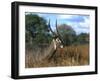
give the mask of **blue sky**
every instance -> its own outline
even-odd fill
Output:
[[[90,17],[87,15],[79,15],[71,14],[73,15],[69,14],[57,14],[43,13],[33,13],[31,14],[36,14],[40,16],[41,17],[42,17],[48,21],[49,21],[50,18],[50,23],[53,30],[55,29],[55,25],[56,19],[59,26],[61,24],[66,24],[71,26],[76,32],[77,34],[84,33],[89,33],[89,27],[90,29],[89,25],[90,26],[89,20],[90,22]],[[25,13],[28,14],[30,13]]]

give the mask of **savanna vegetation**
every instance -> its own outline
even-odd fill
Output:
[[[58,30],[61,35],[62,40],[64,40],[64,45],[66,45],[62,48],[57,48],[57,52],[56,50],[55,52],[51,58],[48,57],[50,56],[46,56],[45,50],[48,50],[49,45],[50,47],[51,42],[53,39],[53,35],[50,31],[48,27],[48,22],[42,17],[37,16],[39,15],[33,14],[29,14],[25,15],[25,24],[26,22],[25,26],[26,28],[25,33],[25,51],[26,49],[25,54],[25,66],[26,68],[41,67],[47,67],[64,66],[73,66],[88,65],[89,63],[89,35],[88,33],[84,33],[76,34],[76,33],[73,28],[65,23],[65,24],[58,25]],[[57,33],[56,31],[53,32]]]

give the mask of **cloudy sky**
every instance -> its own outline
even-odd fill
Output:
[[[89,30],[90,26],[89,28],[90,24],[89,26],[90,17],[87,15],[79,15],[71,14],[73,15],[67,14],[51,14],[47,13],[49,14],[39,13],[34,13],[38,15],[39,15],[39,16],[44,18],[48,21],[50,18],[50,22],[52,29],[55,29],[55,21],[57,20],[58,25],[62,24],[66,24],[71,26],[76,32],[77,34],[84,33],[89,33]],[[33,12],[32,14],[34,14]]]

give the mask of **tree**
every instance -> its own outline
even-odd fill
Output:
[[[85,33],[82,33],[78,35],[77,38],[77,42],[80,44],[85,44],[89,43],[89,34]]]
[[[27,44],[34,45],[32,44],[37,45],[45,43],[49,43],[51,38],[51,37],[48,31],[48,26],[45,19],[41,17],[37,16],[39,15],[30,14],[26,14],[25,17],[25,27],[26,31],[25,29],[26,41],[25,39],[26,43]]]
[[[58,29],[61,36],[64,41],[65,45],[68,45],[66,46],[73,44],[74,40],[75,42],[76,37],[76,33],[72,27],[68,25],[64,24],[62,24],[58,26]]]

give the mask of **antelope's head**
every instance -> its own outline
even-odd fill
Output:
[[[61,48],[62,48],[66,45],[64,45],[64,41],[63,41],[61,36],[57,27],[57,19],[56,22],[56,33],[53,31],[50,25],[50,19],[48,25],[50,32],[51,30],[51,32],[53,36],[53,41],[55,50],[56,49],[60,47]]]

